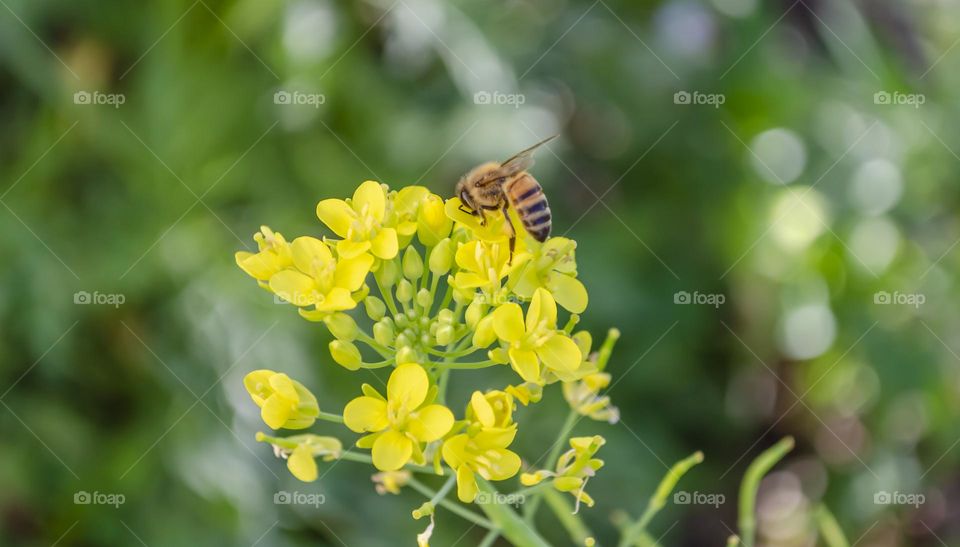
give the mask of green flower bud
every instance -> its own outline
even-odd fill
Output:
[[[447,308],[440,310],[437,317],[439,322],[442,324],[452,324],[455,318],[452,310]]]
[[[432,273],[436,275],[443,275],[448,273],[452,266],[455,252],[453,244],[449,238],[445,238],[435,246],[430,254],[429,261],[429,268]]]
[[[399,349],[396,355],[396,359],[398,364],[415,363],[420,361],[418,353],[414,349],[410,347],[404,347]]]
[[[400,275],[400,269],[397,258],[389,261],[386,260],[381,263],[380,280],[385,287],[391,287],[398,282]]]
[[[418,280],[423,274],[423,261],[416,249],[412,246],[406,248],[406,250],[403,255],[402,266],[404,277],[410,280]]]
[[[488,352],[488,358],[496,363],[501,364],[505,364],[509,362],[509,358],[508,353],[505,349],[501,348],[497,348]]]
[[[473,337],[473,343],[476,347],[483,348],[490,346],[497,338],[496,334],[493,328],[493,314],[489,314],[478,322]]]
[[[356,323],[350,315],[343,313],[335,313],[324,318],[324,322],[335,338],[348,342],[352,342],[356,337],[359,331]]]
[[[345,368],[354,371],[360,369],[362,361],[361,355],[358,348],[353,343],[341,340],[335,340],[329,343],[329,348],[331,355],[336,362]]]
[[[395,344],[397,348],[409,348],[411,344],[410,337],[406,333],[402,333],[397,336],[396,335]]]
[[[378,321],[383,318],[386,312],[386,307],[384,303],[380,298],[373,296],[368,296],[364,301],[366,313],[373,321]]]
[[[386,320],[382,320],[373,325],[373,332],[376,342],[384,346],[393,346],[396,336],[392,323]]]
[[[414,286],[406,279],[401,279],[397,286],[396,292],[396,296],[399,301],[403,303],[409,303],[412,299],[414,295]]]
[[[487,307],[483,300],[478,298],[471,302],[467,308],[465,315],[466,324],[470,329],[474,329],[480,320],[486,315]]]
[[[453,341],[454,333],[454,328],[450,325],[444,325],[437,328],[435,336],[438,345],[445,346],[449,344]]]
[[[418,305],[425,309],[429,309],[433,303],[433,299],[431,294],[428,289],[421,289],[416,296],[416,301]]]

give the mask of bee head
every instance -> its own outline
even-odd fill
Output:
[[[465,179],[461,179],[456,186],[455,192],[464,206],[465,206],[472,210],[476,210],[476,207],[471,196],[467,189],[467,185]]]

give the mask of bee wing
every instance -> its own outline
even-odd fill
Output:
[[[491,183],[500,178],[505,177],[509,177],[528,169],[534,164],[533,153],[541,146],[554,139],[560,135],[553,135],[516,154],[502,163],[497,169],[493,170],[486,175],[483,180],[478,183],[478,186],[484,186]]]

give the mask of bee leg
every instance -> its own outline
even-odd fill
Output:
[[[516,232],[509,215],[508,208],[508,203],[504,199],[501,209],[503,213],[506,223],[511,235],[509,241],[509,252],[508,265],[512,264],[512,259],[514,254],[516,239]]]

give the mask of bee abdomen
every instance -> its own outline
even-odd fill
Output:
[[[517,212],[527,232],[537,240],[543,243],[549,235],[551,228],[551,212],[545,195],[540,185],[531,176],[527,175],[516,180],[510,187],[507,192],[511,199],[511,204]]]

